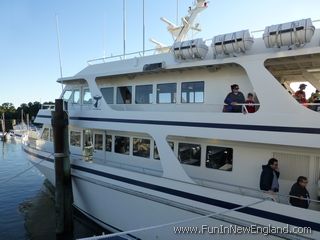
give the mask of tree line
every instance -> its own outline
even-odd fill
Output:
[[[37,102],[22,103],[19,107],[15,108],[15,106],[11,103],[6,102],[0,105],[0,117],[2,118],[4,112],[5,118],[6,131],[7,131],[12,128],[15,123],[17,124],[21,123],[22,119],[26,122],[27,118],[27,113],[29,116],[30,123],[33,122],[38,112],[42,105],[41,103],[36,101]],[[46,102],[42,104],[55,104],[52,102]],[[2,126],[0,126],[1,130],[2,132]],[[22,115],[23,112],[23,117]]]

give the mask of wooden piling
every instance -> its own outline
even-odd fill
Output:
[[[6,140],[6,134],[5,119],[5,114],[3,111],[2,116],[2,122],[1,120],[2,128],[2,139],[1,139],[4,143]]]
[[[68,131],[68,118],[67,114],[63,109],[63,99],[55,99],[55,111],[52,112],[52,116],[53,138],[54,142],[55,164],[55,197],[56,219],[56,235],[57,239],[72,239],[73,231],[73,221],[72,206],[73,200],[71,178],[70,162],[69,158]]]

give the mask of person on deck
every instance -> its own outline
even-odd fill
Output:
[[[303,104],[307,103],[305,91],[304,91],[307,85],[305,84],[300,84],[299,89],[299,90],[295,92],[294,96],[295,98],[298,102]]]
[[[254,97],[252,93],[248,93],[247,98],[246,102],[245,100],[246,105],[245,106],[248,113],[254,113],[256,110],[255,106]]]
[[[242,105],[238,105],[240,104],[244,104],[245,102],[245,98],[242,92],[239,91],[239,87],[237,84],[233,84],[232,86],[231,84],[231,91],[226,97],[224,101],[225,105],[223,111],[226,112],[242,112]]]
[[[260,177],[260,189],[264,191],[267,195],[269,199],[270,198],[275,201],[276,201],[275,193],[279,191],[279,184],[278,180],[280,175],[278,167],[278,160],[274,158],[269,159],[269,160],[267,165],[263,165],[262,167],[262,171]]]
[[[296,183],[294,183],[289,194],[291,196],[289,202],[290,200],[291,205],[302,208],[307,208],[309,207],[310,199],[309,201],[310,197],[308,190],[306,188],[307,183],[308,185],[308,180],[307,178],[303,176],[299,176]]]

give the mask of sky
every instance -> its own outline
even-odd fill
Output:
[[[56,24],[56,14],[58,17],[61,49],[62,71],[64,77],[73,76],[87,66],[88,60],[104,56],[104,51],[107,56],[122,54],[123,44],[122,0],[28,0],[0,0],[0,90],[0,103],[11,102],[17,107],[22,103],[52,101],[60,95],[62,86],[55,81],[60,77]],[[307,18],[314,20],[320,19],[320,0],[281,0],[258,1],[250,0],[227,0],[219,1],[211,0],[207,9],[200,14],[196,21],[200,23],[202,31],[194,37],[208,39],[216,35],[245,29],[254,30],[262,30],[267,26]],[[173,41],[160,17],[165,17],[175,24],[177,19],[177,0],[145,0],[145,29],[146,49],[151,49],[155,47],[148,39],[153,38],[163,43],[171,45]],[[135,52],[143,49],[142,19],[142,0],[126,0],[127,24],[126,52]],[[179,23],[182,16],[186,15],[188,7],[192,6],[193,0],[178,0],[178,15]]]

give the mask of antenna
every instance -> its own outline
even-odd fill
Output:
[[[143,57],[145,53],[145,0],[143,0]]]
[[[178,17],[179,19],[179,0],[177,0],[176,3],[176,25],[178,25],[179,21]]]
[[[105,60],[106,56],[106,26],[107,18],[106,14],[104,14],[103,23],[103,57]]]
[[[123,56],[125,60],[126,52],[126,0],[123,0]]]
[[[56,19],[56,24],[57,40],[58,47],[59,59],[60,72],[60,76],[61,80],[63,78],[62,67],[61,55],[60,40],[59,26],[58,21],[58,16],[57,14],[55,15]],[[62,90],[63,92],[63,81],[61,81]]]

